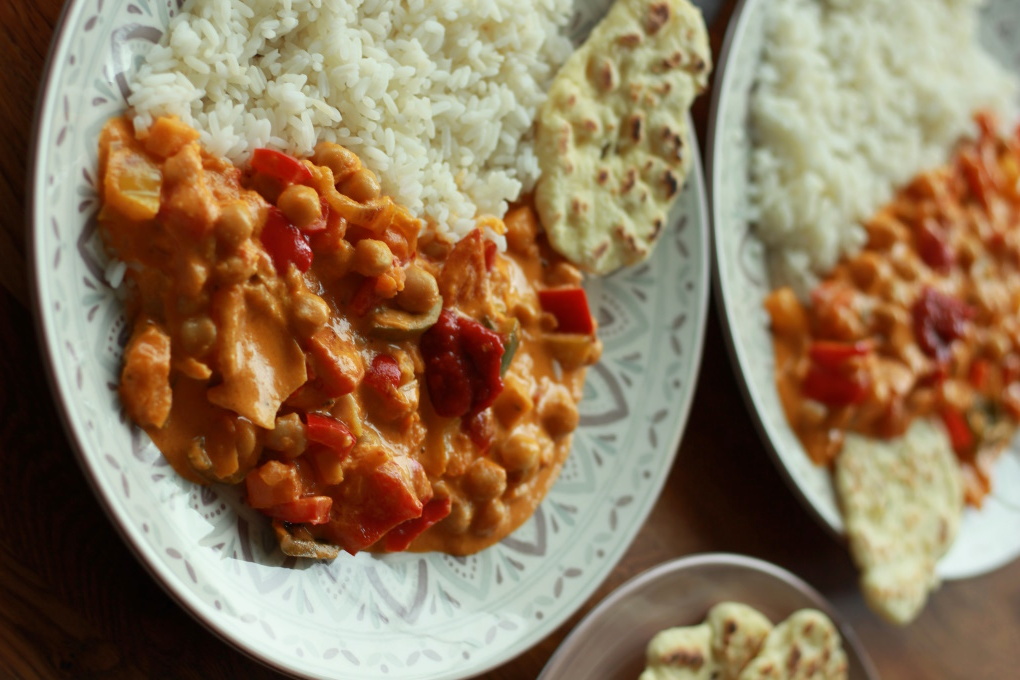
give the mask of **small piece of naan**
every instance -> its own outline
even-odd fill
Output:
[[[803,609],[795,612],[773,629],[766,638],[759,652],[741,672],[738,680],[846,680],[848,673],[848,662],[839,632],[829,617],[816,609]]]
[[[649,643],[646,650],[646,667],[638,680],[716,680],[718,668],[713,656],[712,647],[712,628],[707,622],[694,626],[676,627],[663,630],[656,634]]]
[[[950,547],[957,533],[962,515],[964,497],[960,469],[947,436],[938,426],[926,420],[917,419],[901,439],[882,441],[849,434],[835,466],[835,485],[844,516],[851,555],[861,571],[861,587],[866,601],[875,612],[891,622],[902,625],[911,622],[920,611],[930,591],[938,585],[935,563]]]
[[[764,641],[773,628],[773,623],[759,611],[745,604],[736,602],[722,602],[712,607],[706,619],[712,630],[712,645],[713,655],[719,667],[718,680],[736,680],[743,669],[758,653]]]

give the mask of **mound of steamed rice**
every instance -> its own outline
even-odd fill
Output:
[[[773,285],[792,285],[801,296],[844,255],[857,251],[866,239],[860,222],[891,198],[894,190],[920,171],[947,162],[955,140],[974,130],[972,114],[981,108],[996,111],[1003,120],[1011,118],[1018,83],[982,49],[978,41],[980,0],[770,0],[765,30],[765,46],[751,99],[749,121],[751,129],[750,198],[758,235],[767,247]]]
[[[187,0],[160,42],[149,53],[131,83],[135,127],[144,131],[156,115],[174,114],[203,133],[201,140],[211,152],[243,164],[253,149],[266,145],[304,157],[320,141],[333,141],[354,150],[379,177],[384,191],[454,239],[473,229],[475,215],[503,215],[509,202],[532,187],[539,173],[531,138],[532,121],[553,76],[572,48],[561,32],[571,12],[571,0],[474,0],[470,2],[430,0]]]

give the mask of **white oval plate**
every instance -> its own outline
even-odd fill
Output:
[[[844,528],[828,472],[812,464],[784,416],[775,385],[773,352],[767,314],[762,303],[769,290],[763,246],[755,237],[748,219],[747,187],[749,142],[746,126],[749,95],[763,42],[762,17],[768,3],[758,0],[745,0],[736,10],[720,58],[710,121],[708,159],[715,241],[715,298],[722,308],[722,317],[733,362],[742,378],[743,393],[764,441],[787,479],[819,521],[841,536]],[[995,469],[994,492],[979,512],[968,507],[957,540],[938,566],[939,575],[947,579],[970,577],[1002,566],[1020,554],[1020,449],[1015,443],[1009,455],[1004,455]],[[1020,32],[1020,5],[1013,0],[992,0],[982,18],[982,39],[996,57],[1020,71],[1020,56],[1015,38]]]
[[[878,676],[856,636],[831,605],[809,585],[791,573],[773,564],[744,556],[724,554],[705,554],[691,556],[663,563],[631,579],[608,596],[582,620],[561,645],[544,669],[538,680],[571,680],[575,678],[601,678],[605,680],[634,680],[645,667],[645,649],[655,633],[667,628],[700,624],[712,606],[723,601],[741,602],[757,609],[775,624],[801,608],[814,608],[826,613],[839,629],[847,655],[850,680],[875,680]]]
[[[297,560],[281,555],[263,518],[241,505],[236,489],[201,488],[177,478],[145,435],[125,424],[114,390],[126,323],[103,277],[101,247],[94,231],[96,139],[105,120],[124,111],[125,74],[160,35],[177,3],[165,0],[74,0],[68,4],[55,37],[38,114],[32,173],[31,260],[37,324],[56,400],[82,467],[114,524],[151,574],[188,611],[224,639],[274,668],[308,678],[452,678],[479,674],[512,658],[545,637],[583,604],[624,553],[644,521],[668,474],[691,403],[708,305],[709,239],[701,166],[696,167],[671,217],[671,225],[650,262],[587,285],[605,344],[604,358],[589,373],[575,447],[554,489],[530,522],[500,544],[470,558],[415,554],[343,556],[331,563]],[[589,16],[573,24],[582,31]]]

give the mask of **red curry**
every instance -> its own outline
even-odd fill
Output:
[[[473,553],[502,538],[530,516],[555,479],[568,452],[587,365],[597,360],[601,349],[577,270],[547,248],[531,207],[515,207],[504,220],[482,217],[476,230],[455,244],[419,235],[421,223],[380,191],[376,178],[353,153],[335,144],[321,143],[310,160],[299,160],[273,150],[258,149],[244,171],[203,151],[195,131],[172,118],[160,118],[144,137],[135,138],[126,119],[110,120],[100,138],[101,230],[111,255],[127,264],[128,315],[133,330],[125,351],[119,394],[130,419],[145,429],[178,473],[198,483],[244,484],[246,502],[270,517],[285,553],[328,558],[343,550],[436,550],[457,554]],[[507,254],[481,235],[484,227],[506,236]]]
[[[991,464],[1014,432],[1020,413],[1020,218],[1020,138],[999,139],[992,118],[979,116],[980,138],[961,143],[950,165],[920,175],[866,223],[868,243],[860,253],[844,260],[812,292],[810,305],[802,305],[790,289],[777,289],[765,301],[772,320],[779,392],[788,419],[815,463],[828,465],[841,450],[845,431],[881,438],[900,436],[915,417],[936,417],[944,424],[963,470],[968,502],[979,505],[991,487]]]

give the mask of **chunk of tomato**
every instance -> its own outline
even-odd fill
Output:
[[[392,356],[385,354],[377,354],[373,359],[370,367],[365,374],[364,383],[384,396],[392,390],[400,387],[401,373],[400,368],[397,362]]]
[[[268,211],[267,218],[260,235],[260,239],[266,251],[270,256],[277,272],[281,274],[285,273],[290,264],[294,264],[300,272],[305,272],[310,268],[313,258],[313,252],[307,239],[297,227],[289,223],[281,211],[277,208],[271,206]]]
[[[452,500],[448,497],[443,498],[434,498],[425,505],[420,517],[406,521],[396,527],[386,534],[383,540],[385,550],[393,552],[406,550],[414,540],[426,530],[449,515],[452,507]]]
[[[354,554],[373,545],[388,532],[402,523],[421,516],[425,502],[431,499],[430,487],[420,464],[409,458],[402,456],[388,459],[374,468],[366,470],[352,470],[339,489],[342,497],[338,499],[338,506],[330,523],[330,534],[347,552]]]
[[[325,496],[309,496],[286,503],[279,504],[263,510],[265,514],[289,523],[323,524],[329,521],[332,504],[332,498]]]
[[[429,395],[437,414],[444,417],[470,417],[489,407],[503,389],[501,369],[504,346],[500,336],[472,319],[461,316],[450,309],[444,309],[436,323],[421,336],[420,347],[425,365],[425,380]]]
[[[973,309],[961,300],[929,286],[925,286],[912,308],[914,331],[918,344],[925,353],[940,362],[949,361],[952,342],[965,334],[967,321],[973,317]]]

